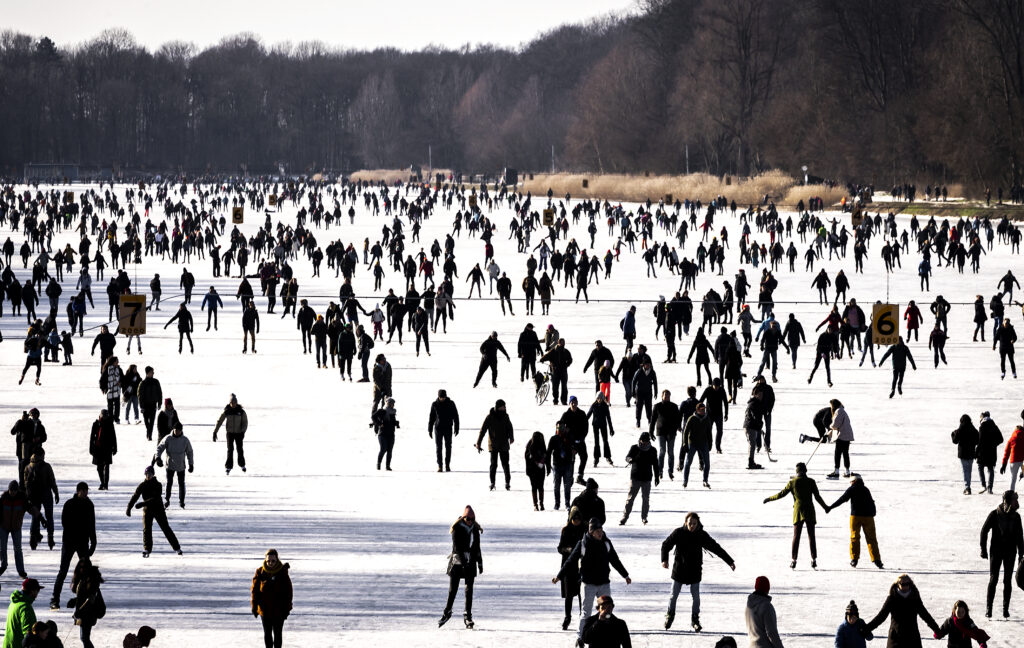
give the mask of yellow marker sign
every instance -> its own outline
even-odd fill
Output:
[[[232,208],[232,222],[235,224],[242,224],[244,219],[244,206],[236,206]]]
[[[469,198],[468,202],[470,206],[471,207],[475,208],[477,205],[477,198],[475,195],[471,195]]]
[[[270,194],[269,197],[269,204],[272,208],[273,207],[277,205],[277,199],[278,199],[276,194]]]
[[[548,208],[543,210],[543,218],[542,222],[544,226],[553,226],[555,221],[555,212],[553,208]]]
[[[872,340],[874,344],[883,345],[893,345],[898,341],[899,333],[899,306],[896,304],[877,304],[873,306],[871,322],[872,332]]]
[[[146,331],[146,295],[133,295],[121,295],[119,299],[119,315],[117,332],[124,335],[144,335]]]

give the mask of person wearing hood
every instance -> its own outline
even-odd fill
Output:
[[[772,598],[769,594],[770,588],[769,578],[760,575],[755,581],[755,591],[748,596],[745,611],[745,619],[747,627],[750,648],[784,648],[778,632],[776,612],[771,602]]]
[[[880,569],[884,568],[881,558],[876,536],[874,520],[876,513],[876,506],[869,489],[865,486],[861,477],[857,475],[852,478],[850,487],[834,502],[830,505],[825,507],[827,513],[849,500],[851,506],[850,513],[851,543],[850,541],[851,567],[856,567],[859,561],[860,553],[860,536],[863,531],[871,561]]]
[[[951,433],[952,443],[957,446],[957,456],[961,463],[964,483],[964,495],[971,495],[971,481],[973,470],[973,465],[976,455],[980,436],[969,415],[965,414],[960,417],[959,427]]]
[[[620,324],[626,346],[627,352],[632,349],[634,341],[636,337],[636,321],[635,319],[636,309],[635,305],[631,305]],[[659,305],[662,310],[661,321],[658,326],[661,327],[664,321],[665,298],[661,296],[659,301]],[[657,306],[655,310],[657,315]]]
[[[901,574],[890,588],[889,593],[880,611],[866,626],[867,632],[872,632],[887,619],[891,617],[886,648],[920,648],[922,644],[917,618],[920,617],[935,634],[939,633],[939,627],[925,607],[919,592],[909,575]]]
[[[374,410],[371,419],[371,427],[373,427],[379,443],[379,451],[377,459],[377,471],[381,470],[381,462],[386,459],[386,470],[391,471],[391,461],[395,438],[396,429],[400,427],[400,423],[396,417],[395,402],[394,398],[388,398],[384,407]]]
[[[261,619],[264,632],[265,648],[281,648],[283,624],[292,610],[293,590],[289,574],[290,564],[280,562],[277,549],[269,549],[262,564],[256,569],[251,588],[251,610],[254,617]]]
[[[3,648],[21,648],[24,640],[30,633],[36,621],[36,616],[32,604],[38,595],[41,588],[39,582],[33,578],[26,578],[22,583],[21,589],[14,591],[10,598],[11,602],[7,612],[6,629],[4,635]]]
[[[845,611],[844,621],[837,629],[834,644],[835,648],[866,648],[866,641],[873,638],[871,634],[867,632],[865,623],[859,616],[859,611],[855,601],[851,600]]]
[[[498,399],[485,418],[474,446],[478,452],[482,452],[481,444],[486,434],[488,438],[488,450],[490,454],[490,464],[489,471],[491,491],[495,490],[495,482],[497,465],[500,458],[504,473],[506,491],[510,490],[510,478],[509,453],[510,445],[514,443],[514,428],[507,413],[505,401]]]
[[[948,636],[947,648],[972,648],[972,640],[977,641],[981,647],[985,648],[986,644],[990,637],[985,631],[977,627],[970,617],[968,605],[963,600],[959,600],[954,603],[951,616],[946,619],[934,636],[937,640]]]
[[[811,566],[816,570],[816,547],[815,532],[816,515],[814,505],[815,499],[822,508],[827,510],[827,506],[819,493],[815,480],[807,476],[807,469],[805,463],[801,462],[796,465],[796,474],[779,493],[764,499],[763,503],[774,501],[791,494],[794,500],[793,511],[793,522],[792,561],[790,567],[795,570],[798,556],[802,528],[806,525],[812,560]]]
[[[587,531],[587,526],[583,521],[583,517],[579,508],[574,505],[570,510],[567,523],[562,529],[557,549],[562,558],[561,568],[564,575],[561,581],[561,594],[564,600],[565,612],[562,629],[567,630],[571,622],[571,615],[573,604],[580,594],[579,561],[577,557],[572,564],[568,564],[568,559]]]
[[[981,558],[989,558],[990,572],[986,602],[986,617],[991,617],[996,588],[1001,570],[1003,573],[1003,618],[1009,618],[1009,606],[1012,590],[1012,578],[1017,555],[1024,556],[1024,539],[1017,495],[1015,491],[1004,491],[1002,503],[989,514],[981,530]],[[987,548],[986,542],[992,534]]]
[[[571,506],[577,509],[580,513],[582,519],[587,520],[597,518],[603,526],[606,520],[606,511],[605,504],[602,498],[598,496],[599,487],[598,483],[592,478],[588,478],[586,482],[584,491],[574,498]]]
[[[467,628],[472,629],[474,625],[472,613],[473,588],[476,575],[483,573],[483,567],[480,540],[482,529],[476,521],[474,509],[467,504],[462,515],[457,519],[450,528],[452,539],[452,550],[448,558],[447,574],[449,578],[449,589],[446,605],[438,624],[440,628],[452,617],[452,608],[457,594],[460,581],[465,581],[465,602],[464,623]]]
[[[998,446],[1004,441],[1001,432],[996,424],[991,418],[989,411],[981,412],[981,420],[978,427],[979,435],[979,440],[977,448],[977,461],[979,477],[982,487],[982,492],[992,494],[994,485],[994,469],[996,462]]]
[[[660,482],[660,477],[657,471],[658,465],[658,457],[657,452],[650,441],[650,435],[647,431],[640,435],[638,443],[631,447],[626,458],[626,463],[631,465],[630,485],[624,510],[620,525],[625,525],[631,513],[636,495],[640,492],[642,501],[642,522],[646,525],[648,521],[649,503],[652,478],[656,487]]]
[[[216,424],[212,439],[216,443],[218,432],[223,423],[226,431],[227,455],[225,466],[226,474],[230,474],[234,464],[233,459],[233,451],[237,448],[238,464],[242,472],[246,472],[243,443],[248,424],[247,414],[239,403],[235,394],[231,394],[229,404],[225,407]]]
[[[729,555],[704,529],[697,513],[691,512],[686,515],[684,525],[674,530],[661,545],[661,562],[663,568],[669,569],[668,554],[674,549],[672,572],[673,585],[664,627],[670,629],[674,619],[677,598],[683,585],[688,585],[692,596],[691,624],[695,632],[700,632],[702,628],[699,621],[700,605],[700,583],[702,579],[703,552],[707,551],[721,558],[735,572],[735,563]]]
[[[628,585],[632,582],[628,572],[622,564],[612,543],[603,530],[603,524],[594,517],[589,522],[587,531],[568,555],[557,575],[551,580],[554,585],[563,579],[572,576],[578,560],[578,573],[583,592],[578,638],[582,635],[582,631],[591,612],[595,598],[611,595],[610,584],[610,574],[612,566],[623,577]]]

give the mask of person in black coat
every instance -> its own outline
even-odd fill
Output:
[[[728,396],[722,385],[721,380],[716,378],[709,387],[704,390],[698,402],[706,404],[708,416],[715,428],[715,447],[718,454],[722,453],[721,447],[724,421],[728,421]]]
[[[979,440],[977,448],[977,461],[979,476],[983,490],[991,494],[994,486],[994,469],[997,459],[997,448],[1004,441],[1000,430],[996,424],[991,418],[989,411],[981,413],[981,421],[978,427],[979,433]]]
[[[394,398],[388,398],[384,407],[373,411],[371,424],[377,436],[379,445],[379,451],[377,459],[377,470],[381,469],[382,460],[386,459],[385,466],[387,471],[391,471],[391,463],[395,439],[395,433],[400,424],[396,417],[395,402]]]
[[[558,546],[558,551],[562,558],[561,569],[564,576],[561,582],[561,593],[565,603],[565,614],[562,627],[566,631],[571,621],[571,613],[573,604],[580,593],[579,564],[578,556],[572,564],[568,564],[568,559],[587,531],[587,527],[583,522],[583,517],[578,507],[574,506],[570,509],[568,521],[562,529]]]
[[[868,632],[872,632],[884,622],[886,618],[891,617],[886,648],[920,648],[922,644],[917,619],[918,615],[935,634],[939,631],[939,627],[925,607],[919,592],[909,575],[901,574],[890,588],[889,593],[880,611],[867,625]]]
[[[631,640],[626,623],[613,615],[614,604],[611,595],[604,595],[597,599],[598,614],[587,619],[580,633],[580,638],[583,644],[595,648],[631,648]]]
[[[674,530],[661,545],[661,560],[663,568],[668,569],[668,554],[674,549],[672,572],[673,587],[665,620],[665,629],[669,630],[674,619],[677,598],[683,585],[689,585],[692,597],[691,625],[697,633],[702,629],[699,622],[700,604],[700,584],[702,577],[703,551],[707,551],[719,557],[735,572],[735,563],[726,551],[704,530],[697,513],[691,512],[686,515],[684,525]]]
[[[660,482],[660,477],[657,472],[658,462],[657,453],[650,441],[650,434],[645,432],[640,435],[638,443],[632,446],[627,455],[626,462],[631,465],[630,486],[623,514],[619,525],[625,525],[631,512],[637,493],[641,493],[642,501],[642,522],[647,525],[649,508],[649,502],[652,477],[656,487]]]
[[[835,346],[835,336],[827,330],[820,334],[816,344],[816,358],[810,375],[807,382],[811,384],[815,373],[822,362],[824,362],[828,387],[834,386],[831,380],[830,361],[832,354],[836,351]]]
[[[498,461],[500,460],[504,471],[506,490],[510,490],[509,448],[514,441],[514,428],[507,413],[505,401],[498,399],[487,415],[481,427],[477,441],[474,446],[478,452],[482,452],[481,444],[485,435],[488,437],[488,448],[490,455],[490,466],[489,470],[490,482],[490,490],[495,490],[495,480]]]
[[[959,427],[951,433],[952,443],[957,445],[957,456],[961,463],[965,488],[963,492],[966,496],[971,494],[971,479],[973,472],[973,465],[980,436],[969,415],[963,414],[960,419]]]
[[[887,358],[892,357],[892,368],[893,374],[892,385],[889,397],[892,399],[897,390],[902,396],[902,386],[907,362],[909,362],[916,372],[916,365],[909,348],[905,343],[901,335],[896,344],[890,347],[883,355],[879,361],[879,366],[883,365]]]
[[[614,437],[614,428],[609,405],[603,393],[598,392],[594,401],[586,413],[587,418],[591,420],[594,438],[594,467],[597,468],[601,453],[602,439],[604,447],[604,457],[609,465],[614,465],[611,456],[609,441],[609,433]]]
[[[108,490],[110,467],[113,455],[117,455],[117,441],[114,423],[107,410],[102,410],[98,418],[93,422],[90,435],[89,452],[92,457],[92,463],[96,466],[100,482],[99,490]]]
[[[671,391],[663,390],[661,396],[661,401],[654,405],[649,424],[649,432],[653,438],[657,438],[659,442],[658,473],[660,478],[664,479],[664,470],[666,455],[668,459],[668,471],[670,479],[674,479],[675,449],[676,434],[680,428],[681,419],[678,406],[671,399]]]
[[[371,414],[384,404],[385,400],[392,395],[392,378],[393,374],[391,365],[386,359],[385,354],[378,354],[372,371],[373,385],[373,401],[371,410]]]
[[[586,482],[584,491],[575,497],[572,502],[571,507],[575,508],[579,511],[581,518],[585,520],[598,519],[603,526],[606,520],[606,509],[604,501],[598,496],[599,487],[598,483],[592,478],[588,478]]]
[[[641,415],[645,412],[649,423],[652,418],[653,395],[658,392],[657,373],[653,370],[650,359],[645,359],[642,363],[640,369],[634,374],[633,379],[632,393],[635,401],[636,427],[640,427]]]
[[[252,352],[256,355],[256,335],[260,330],[260,325],[258,313],[254,302],[250,300],[244,307],[242,318],[243,338],[243,354],[247,353],[250,338],[252,342]]]
[[[1017,493],[1011,490],[1004,493],[1002,503],[989,514],[981,530],[980,540],[981,544],[981,557],[990,561],[990,577],[987,590],[987,598],[986,617],[991,617],[996,588],[1001,570],[1003,574],[1003,617],[1008,619],[1015,559],[1018,554],[1024,556],[1024,535],[1020,516],[1018,512],[1019,505]],[[989,547],[985,545],[991,533]]]
[[[591,519],[588,525],[588,530],[563,563],[563,567],[552,580],[553,585],[570,575],[577,561],[579,565],[578,572],[583,591],[579,631],[581,635],[596,597],[610,596],[610,572],[613,567],[625,580],[628,586],[632,582],[628,572],[622,564],[612,543],[603,530],[603,526],[598,519]]]
[[[551,392],[554,406],[558,406],[560,400],[562,405],[568,405],[567,380],[568,382],[567,371],[573,360],[571,353],[565,346],[565,339],[559,338],[556,344],[540,357],[540,362],[549,362],[551,374],[552,388]]]
[[[442,472],[443,465],[444,470],[450,472],[450,466],[452,437],[458,435],[459,429],[459,417],[458,410],[454,402],[448,398],[446,390],[440,389],[436,400],[432,403],[428,419],[428,435],[434,439],[436,448],[436,460],[438,468],[437,472]],[[442,445],[444,449],[444,463],[442,464]]]
[[[595,391],[600,390],[600,382],[598,373],[600,368],[604,366],[606,361],[614,363],[614,357],[612,353],[608,348],[604,347],[601,340],[596,340],[594,349],[589,356],[587,361],[583,369],[584,374],[593,365],[594,369]]]
[[[152,550],[152,523],[156,521],[174,551],[179,555],[183,553],[176,537],[168,522],[162,502],[162,487],[160,483],[155,477],[155,469],[151,465],[144,468],[145,479],[139,484],[130,500],[126,509],[126,515],[130,518],[137,501],[144,512],[144,521],[143,538],[144,548],[143,557],[148,557]]]
[[[1006,371],[1006,360],[1009,359],[1011,370],[1014,378],[1017,379],[1017,374],[1014,359],[1014,345],[1017,339],[1014,327],[1013,327],[1008,318],[1003,320],[1002,325],[997,328],[994,334],[993,341],[998,344],[998,348],[1000,359],[1001,374],[1003,379],[1005,379]]]
[[[860,553],[860,537],[863,532],[868,549],[869,556],[874,564],[880,569],[884,568],[880,555],[880,550],[877,541],[874,520],[876,513],[876,506],[870,491],[864,483],[862,478],[858,475],[851,478],[851,485],[835,502],[825,507],[826,514],[848,501],[850,502],[850,516],[851,538],[850,544],[851,560],[851,567],[856,567],[859,561]]]
[[[472,611],[473,588],[476,575],[483,573],[483,567],[480,540],[482,529],[476,522],[475,513],[471,506],[467,505],[462,516],[457,519],[450,528],[452,539],[452,550],[449,556],[447,572],[449,579],[449,590],[446,605],[438,625],[442,626],[450,619],[454,602],[460,581],[465,581],[465,603],[464,622],[467,628],[473,628]]]
[[[489,367],[491,371],[492,386],[497,388],[497,354],[499,351],[505,356],[507,361],[510,361],[510,357],[498,338],[497,331],[492,331],[491,335],[480,345],[481,358],[478,373],[474,382],[473,387],[477,387],[482,377]]]
[[[66,500],[61,516],[62,528],[62,543],[60,565],[54,585],[50,608],[60,607],[60,595],[73,557],[77,554],[79,560],[85,560],[92,556],[96,547],[95,509],[93,503],[88,497],[88,486],[86,482],[78,482],[74,496]]]
[[[536,371],[536,359],[542,352],[538,337],[535,331],[532,323],[528,323],[519,337],[517,347],[517,353],[518,357],[521,361],[521,382],[524,382],[526,377],[534,378]]]
[[[194,353],[194,346],[191,337],[191,333],[194,329],[193,319],[190,313],[187,309],[186,304],[182,303],[179,307],[179,310],[165,323],[164,330],[172,323],[177,321],[177,329],[179,333],[179,347],[178,351],[181,355],[183,347],[183,341],[187,336],[190,346],[190,353]]]

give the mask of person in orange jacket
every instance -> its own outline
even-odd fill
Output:
[[[1017,425],[1005,445],[1002,463],[1000,470],[1000,474],[1005,474],[1008,462],[1010,466],[1011,481],[1009,490],[1014,490],[1018,475],[1024,463],[1024,427]],[[1022,411],[1022,417],[1024,417],[1024,411]]]

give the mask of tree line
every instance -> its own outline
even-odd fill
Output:
[[[0,173],[16,177],[25,162],[64,162],[129,171],[168,172],[299,173],[427,165],[477,173],[503,169],[670,173],[695,172],[742,176],[777,167],[799,176],[803,164],[819,177],[886,185],[907,180],[980,185],[1020,183],[1024,128],[1024,2],[1009,0],[640,0],[636,14],[556,28],[515,49],[496,48],[348,51],[315,43],[267,45],[251,34],[235,35],[201,51],[190,43],[172,42],[150,52],[124,30],[112,29],[76,47],[58,47],[48,37],[4,31],[0,36]]]

